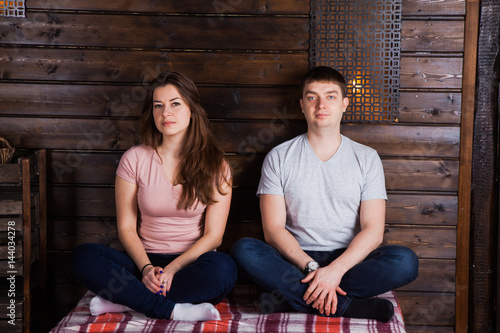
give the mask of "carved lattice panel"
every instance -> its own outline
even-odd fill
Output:
[[[340,71],[345,76],[348,83],[348,96],[350,100],[350,104],[343,118],[344,122],[366,123],[397,122],[398,110],[400,54],[401,18],[401,0],[360,0],[355,1],[349,0],[336,1],[320,0],[311,0],[311,35],[310,62],[311,66],[330,66]]]
[[[0,16],[13,17],[25,17],[25,2],[24,0],[18,1],[0,0]]]

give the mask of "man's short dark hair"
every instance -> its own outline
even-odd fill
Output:
[[[304,93],[304,89],[307,84],[314,82],[323,82],[337,84],[341,88],[342,98],[347,97],[347,86],[346,81],[344,77],[341,73],[334,69],[330,67],[324,66],[320,66],[312,69],[305,75],[302,81],[301,86],[301,90],[302,96]]]

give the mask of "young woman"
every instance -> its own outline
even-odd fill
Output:
[[[119,251],[99,244],[85,244],[74,250],[72,262],[73,272],[83,285],[97,295],[90,304],[92,314],[123,311],[132,309],[153,317],[177,320],[219,320],[219,314],[213,305],[221,301],[233,287],[236,280],[236,265],[228,255],[215,251],[221,243],[229,211],[232,191],[231,168],[210,129],[207,114],[201,106],[198,91],[192,80],[178,73],[167,72],[161,74],[151,83],[140,122],[140,134],[142,145],[132,147],[124,153],[118,166],[115,187],[118,233],[126,252]]]

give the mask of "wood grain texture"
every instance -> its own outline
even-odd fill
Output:
[[[412,51],[413,52],[427,51],[438,52],[459,52],[463,51],[464,35],[464,21],[437,21],[433,20],[425,21],[406,21],[402,20],[401,43],[401,51],[406,52]]]
[[[0,183],[5,183],[20,184],[22,177],[20,171],[19,165],[16,163],[10,163],[6,164],[1,164],[0,167]]]
[[[129,86],[96,84],[50,84],[0,83],[0,113],[4,114],[32,116],[39,115],[65,117],[110,117],[123,119],[140,117],[146,94],[146,86],[133,84]],[[298,87],[247,87],[199,86],[199,92],[203,105],[211,119],[303,119],[299,103],[300,95]]]
[[[455,328],[457,333],[469,332],[469,281],[470,269],[469,265],[470,245],[471,204],[472,170],[472,162],[474,123],[476,84],[477,49],[478,45],[480,1],[476,0],[468,0],[466,10],[467,14],[465,24],[465,48],[463,64],[464,70],[462,93],[462,108],[460,144],[460,168],[458,212],[457,231],[457,242],[462,245],[457,249],[457,275],[456,279],[457,287],[456,295],[457,299],[455,307]]]
[[[23,259],[23,245],[21,241],[14,246],[9,248],[9,246],[5,245],[0,245],[0,260],[5,260],[5,261],[9,259],[9,251],[10,253],[10,258],[12,258],[12,251],[14,248],[16,260],[17,259]],[[7,240],[6,233],[4,238],[3,236],[5,235],[1,234],[0,235],[0,240],[4,241]]]
[[[16,191],[8,191],[4,189],[0,193],[0,215],[21,215],[23,211],[22,196]]]
[[[458,161],[434,161],[406,160],[402,159],[398,160],[390,159],[383,160],[387,190],[426,191],[433,191],[456,192],[458,189],[458,170],[459,166]]]
[[[455,158],[458,156],[459,138],[460,129],[457,127],[444,127],[418,126],[372,125],[350,124],[342,127],[341,132],[348,137],[358,142],[373,148],[383,157],[389,157],[393,156],[404,157],[418,156],[423,157],[429,157],[434,156]]]
[[[248,17],[227,17],[222,20],[216,16],[172,16],[90,14],[83,17],[78,13],[37,12],[33,13],[28,12],[25,18],[7,18],[0,20],[0,33],[3,42],[20,45],[80,46],[85,47],[90,45],[94,47],[111,48],[181,49],[200,50],[213,49],[218,50],[231,49],[262,50],[307,51],[309,44],[309,19],[289,17]],[[281,37],[276,39],[276,34]]]
[[[405,321],[405,325],[414,326],[419,326],[420,331],[425,331],[434,332],[434,326],[452,326],[454,319],[454,309],[455,297],[453,293],[448,293],[444,292],[438,293],[427,293],[405,292],[396,291],[396,295],[404,314]]]
[[[297,85],[307,66],[308,58],[306,53],[288,54],[206,52],[125,51],[119,50],[110,53],[104,50],[97,50],[6,48],[0,56],[0,74],[2,79],[33,80],[59,80],[102,82],[121,82],[138,83],[151,80],[163,71],[175,69],[186,74],[199,83],[236,84]],[[461,87],[462,73],[462,58],[424,57],[403,57],[401,61],[400,80],[401,88],[441,88],[456,89]]]
[[[441,0],[437,1],[421,0],[403,0],[403,15],[413,16],[417,15],[422,16],[464,16],[466,11],[465,12],[466,4],[466,0]]]
[[[10,217],[0,217],[0,232],[4,232],[5,234],[8,230],[12,230],[13,227],[16,232],[18,232],[22,233],[22,225],[21,218],[18,216],[14,216]],[[14,222],[14,226],[9,226],[7,222],[12,221]]]
[[[429,227],[425,226],[421,227],[409,226],[386,226],[383,245],[400,245],[409,247],[416,253],[419,258],[424,259],[456,259],[456,228],[450,227]]]
[[[96,151],[107,150],[123,151],[138,143],[138,122],[134,120],[88,119],[30,118],[7,117],[2,119],[4,126],[3,135],[13,146],[27,148],[39,147],[55,149],[68,149],[75,150],[82,155]],[[343,125],[341,132],[348,137],[358,142],[372,147],[383,157],[405,157],[418,156],[423,157],[454,158],[458,157],[459,139],[460,129],[455,127],[402,126],[388,125],[359,125]],[[286,119],[275,118],[270,120],[250,122],[216,121],[212,122],[212,127],[225,152],[251,155],[268,152],[271,148],[284,141],[306,132],[306,122],[293,122]]]
[[[421,193],[419,194],[389,194],[388,197],[386,212],[386,223],[391,224],[411,224],[451,226],[456,226],[457,210],[457,195],[432,195]]]
[[[450,326],[434,326],[434,325],[431,327],[423,325],[424,326],[416,326],[405,324],[405,327],[406,333],[421,333],[427,331],[431,331],[434,333],[453,333],[455,332],[454,327]]]
[[[0,330],[4,332],[15,333],[21,333],[23,332],[22,325],[22,320],[20,319],[15,319],[14,321],[14,325],[12,325],[7,319],[5,320],[0,320]]]
[[[27,9],[66,10],[103,11],[138,13],[160,13],[183,14],[187,13],[196,14],[200,13],[221,15],[228,14],[255,14],[264,15],[268,14],[273,15],[278,14],[309,15],[309,0],[228,0],[206,1],[145,1],[123,0],[116,0],[112,2],[99,2],[88,0],[71,0],[59,1],[33,0],[26,3]]]
[[[405,286],[398,288],[397,291],[408,291],[431,292],[440,293],[438,292],[454,293],[455,289],[455,260],[419,259],[419,270],[417,279]]]
[[[15,302],[15,317],[18,318],[22,318],[23,314],[23,301],[22,297],[18,296],[14,298],[6,297],[6,295],[2,295],[2,297],[0,297],[0,307],[5,308],[7,308],[10,304],[12,298]],[[0,319],[7,319],[9,318],[8,314],[10,313],[5,311],[4,312],[0,314]],[[22,320],[20,320],[20,324],[22,328],[23,327]]]
[[[101,116],[126,118],[131,117],[139,117],[142,111],[145,87],[141,85],[125,86],[95,85],[27,84],[0,84],[0,97],[3,102],[0,108],[5,114],[22,114],[31,115],[38,114],[42,111],[46,115],[70,116],[75,114],[94,117]],[[299,106],[300,93],[298,87],[281,88],[271,87],[220,87],[200,86],[199,90],[203,105],[211,118],[238,119],[304,119]],[[402,92],[400,99],[399,116],[398,120],[402,123],[406,122],[423,123],[441,123],[456,124],[460,122],[460,108],[461,94],[454,92],[445,93],[425,92]]]
[[[456,89],[461,88],[462,82],[462,70],[463,58],[419,57],[401,57],[400,84],[401,88],[439,88]]]
[[[459,124],[461,119],[461,93],[451,92],[401,92],[399,100],[398,117],[399,122],[404,123],[422,123],[437,124],[441,123],[446,124]]]
[[[186,51],[170,52],[160,50],[146,51],[135,50],[133,51],[93,49],[78,49],[26,48],[12,47],[3,49],[0,55],[0,78],[6,80],[40,80],[135,83],[148,82],[152,80],[160,73],[164,71],[173,70],[184,73],[198,83],[229,84],[297,85],[308,66],[308,53],[277,53],[273,54],[256,52],[190,52]]]

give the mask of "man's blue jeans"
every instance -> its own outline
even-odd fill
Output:
[[[143,285],[141,273],[127,253],[99,244],[83,244],[74,250],[71,263],[74,276],[89,290],[107,300],[127,306],[150,317],[169,319],[176,303],[196,303],[209,302],[217,305],[232,289],[236,281],[237,275],[236,265],[230,256],[216,251],[207,252],[199,257],[196,261],[177,272],[173,278],[171,288],[166,297],[153,293]],[[147,254],[153,265],[163,267],[175,259],[178,255]]]
[[[305,303],[303,296],[309,285],[300,282],[305,277],[302,271],[286,260],[281,255],[274,247],[260,240],[249,238],[243,238],[236,242],[231,250],[231,254],[237,265],[239,273],[245,278],[251,280],[264,290],[282,296],[290,306],[299,312],[318,313],[318,311]],[[407,284],[414,280],[418,274],[418,258],[412,250],[401,246],[385,246],[376,249],[362,262],[353,267],[343,276],[340,286],[347,294],[346,296],[337,294],[338,301],[337,310],[332,316],[342,316],[353,298],[369,298],[397,288]],[[346,249],[339,249],[331,252],[315,251],[306,251],[306,253],[319,263],[321,267],[328,265],[343,253]]]

